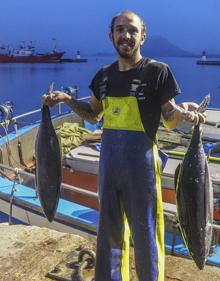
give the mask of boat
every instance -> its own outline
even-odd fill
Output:
[[[50,62],[55,63],[60,62],[62,57],[64,54],[64,52],[58,52],[55,48],[52,52],[44,53],[36,53],[35,48],[32,43],[32,41],[28,42],[23,42],[20,47],[20,49],[14,49],[8,46],[1,46],[0,49],[0,63],[48,63]]]
[[[1,125],[4,129],[6,134],[0,138],[0,218],[3,217],[11,223],[15,222],[51,228],[59,231],[78,234],[94,242],[97,231],[99,213],[98,186],[99,152],[96,148],[101,132],[97,130],[90,134],[84,134],[81,144],[63,155],[63,180],[61,190],[61,196],[55,218],[52,223],[48,222],[45,217],[36,194],[35,183],[35,164],[34,153],[35,141],[40,122],[34,118],[32,124],[20,121],[32,116],[39,114],[40,109],[29,112],[13,117],[10,109],[10,105],[5,104],[0,109],[6,113],[1,115],[3,118]],[[177,148],[180,147],[179,143],[189,140],[189,133],[182,133],[179,138],[176,135],[168,137],[163,133],[163,151],[169,153],[169,158],[162,175],[162,187],[163,203],[166,226],[166,249],[181,255],[187,255],[187,250],[180,236],[176,235],[176,214],[174,180],[174,172],[176,167],[181,161],[184,150],[180,151]],[[209,165],[212,176],[215,198],[215,239],[217,242],[220,230],[220,170],[219,168],[220,158],[214,156]],[[57,114],[53,115],[53,124],[55,128],[59,127],[65,122],[78,124],[82,127],[90,128],[94,129],[94,125],[89,125],[85,122],[73,112],[62,112],[62,104],[59,104]],[[215,140],[220,140],[220,129],[215,126],[220,119],[220,110],[209,110],[208,116],[212,116],[211,120],[207,121],[213,125],[206,125],[211,126],[214,131]],[[216,242],[215,248],[218,250],[218,254],[210,257],[209,262],[216,265],[220,266],[220,245]],[[208,131],[204,133],[205,139],[211,140]],[[164,142],[171,144],[176,148],[174,150],[171,146],[164,146]],[[160,127],[160,131],[162,136],[163,129]],[[11,125],[11,131],[7,130]],[[186,128],[182,128],[185,132],[187,132]],[[22,123],[27,125],[21,126]]]

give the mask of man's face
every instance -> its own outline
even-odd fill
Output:
[[[132,58],[139,51],[140,47],[144,42],[146,35],[146,34],[142,32],[142,27],[140,19],[135,15],[133,14],[122,14],[115,20],[113,28],[113,33],[110,33],[110,37],[113,43],[115,48],[120,56],[123,58]]]

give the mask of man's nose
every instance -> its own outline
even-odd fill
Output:
[[[129,39],[131,38],[131,36],[129,32],[130,31],[126,31],[126,29],[123,34],[123,37]]]

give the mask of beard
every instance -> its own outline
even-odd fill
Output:
[[[135,49],[135,42],[133,41],[127,41],[122,39],[117,42],[117,45],[116,43],[114,39],[113,38],[113,43],[114,47],[119,55],[120,57],[130,59],[128,58],[132,58],[135,53],[137,52],[138,48],[137,46]],[[122,46],[124,42],[125,43],[128,45],[127,48]]]
[[[132,58],[132,57],[134,53],[133,51],[129,51],[129,52],[122,51],[117,47],[115,45],[115,48],[120,57],[125,58]]]

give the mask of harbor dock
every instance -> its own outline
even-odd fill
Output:
[[[212,59],[214,60],[207,59],[207,54],[205,50],[202,52],[202,54],[201,59],[196,61],[197,64],[200,65],[220,65],[220,60]]]
[[[78,58],[72,58],[74,59],[70,58],[61,58],[60,62],[72,62],[75,63],[73,62],[78,63],[88,62],[88,59]]]
[[[6,223],[0,223],[0,281],[39,281],[62,280],[70,280],[71,272],[61,272],[61,263],[68,257],[70,257],[70,253],[76,249],[83,248],[95,249],[95,243],[76,235],[58,232],[50,229],[33,226],[17,225],[9,225]],[[165,281],[208,281],[206,280],[216,281],[220,281],[220,268],[214,266],[206,265],[204,270],[198,270],[193,261],[189,259],[173,256],[167,254],[165,264]],[[131,281],[136,281],[133,253],[133,248],[130,259],[131,277]],[[60,275],[58,279],[52,279],[48,277],[48,272],[55,272]],[[90,274],[94,274],[94,269],[90,269]],[[64,267],[68,270],[68,267]],[[84,279],[88,280],[92,279]]]
[[[200,65],[220,65],[220,60],[198,60],[196,63]]]
[[[76,52],[76,56],[72,58],[61,58],[60,62],[80,63],[88,62],[88,59],[84,58],[81,57],[81,54],[79,50]]]

